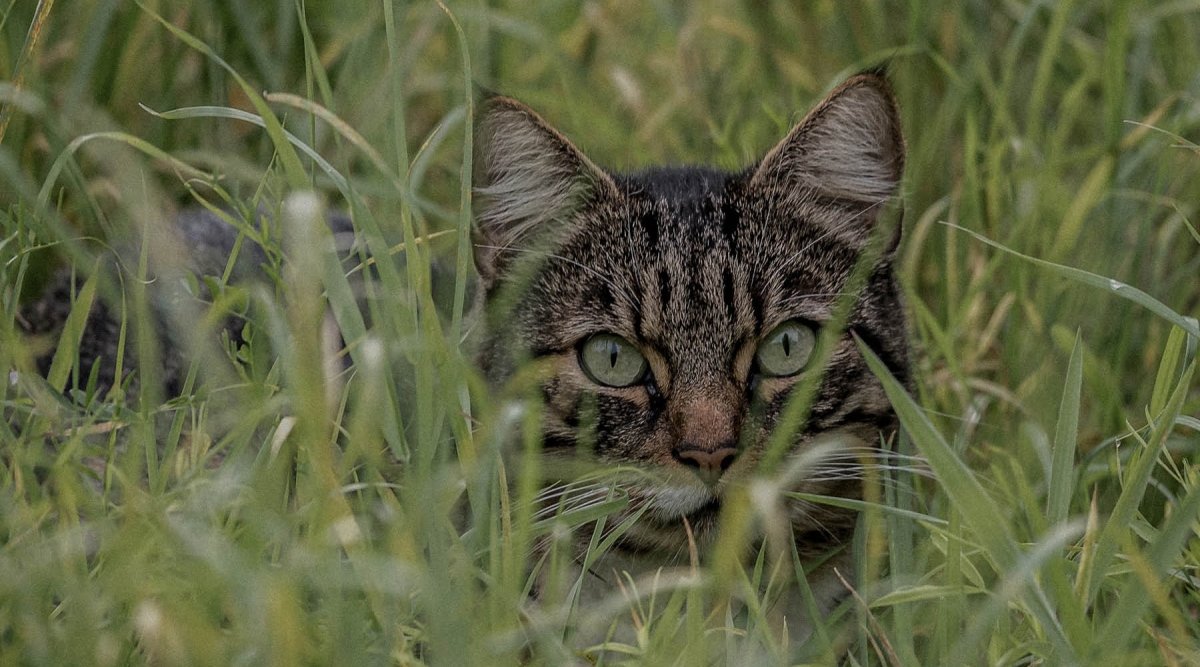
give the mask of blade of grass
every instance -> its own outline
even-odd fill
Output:
[[[914,511],[878,503],[870,503],[863,500],[798,492],[784,492],[786,497],[802,500],[809,502],[860,511],[873,509],[892,516],[929,523],[940,526],[947,526],[949,522],[940,518]]]
[[[474,119],[475,112],[472,70],[468,43],[462,28],[457,19],[442,1],[438,0],[438,4],[453,26],[459,48],[463,78],[465,111],[462,162],[459,173],[459,204],[457,250],[455,257],[455,277],[451,321],[448,332],[449,346],[456,354],[450,369],[454,376],[450,387],[457,400],[459,411],[453,411],[452,429],[456,437],[459,459],[470,475],[478,457],[470,425],[471,401],[464,373],[465,369],[461,349],[467,284],[471,272],[473,175]]]
[[[957,511],[961,513],[963,518],[998,570],[1004,570],[1017,561],[1016,542],[1006,522],[996,520],[1005,515],[987,493],[979,481],[954,452],[946,441],[873,351],[856,337],[859,349],[871,370],[883,384],[885,391],[905,429],[909,432],[913,442],[925,457]]]
[[[62,392],[66,385],[67,379],[77,359],[77,354],[84,334],[84,330],[94,301],[99,273],[99,264],[97,264],[78,291],[70,310],[56,349],[46,381],[58,392]]]
[[[1079,188],[1068,209],[1057,227],[1057,231],[1050,250],[1051,256],[1062,257],[1070,249],[1075,247],[1082,232],[1089,213],[1107,196],[1111,193],[1111,184],[1115,161],[1110,156],[1098,161]]]
[[[356,130],[326,107],[294,94],[286,93],[269,93],[264,96],[267,101],[300,109],[326,122],[341,136],[363,153],[374,167],[387,177],[396,188],[401,184],[398,177],[386,163],[382,155]],[[242,119],[261,125],[261,119],[245,112],[239,112],[251,117]],[[310,149],[305,153],[311,157],[315,152]],[[303,144],[296,146],[304,150]],[[213,107],[201,107],[208,109]],[[178,113],[182,110],[171,113]]]
[[[1180,378],[1164,411],[1156,423],[1149,440],[1131,462],[1123,479],[1123,489],[1095,544],[1085,602],[1095,599],[1108,573],[1108,568],[1117,551],[1124,536],[1130,528],[1151,480],[1151,473],[1188,395],[1191,376],[1196,367],[1194,362]]]
[[[1064,35],[1067,22],[1073,15],[1072,9],[1074,4],[1074,0],[1066,0],[1043,6],[1053,12],[1046,34],[1039,41],[1040,51],[1035,69],[1035,74],[1031,92],[1028,97],[1027,122],[1027,135],[1040,141],[1042,137],[1042,120],[1045,115],[1043,111],[1052,73],[1061,48],[1065,42]],[[1039,5],[1030,5],[1031,10]]]
[[[1101,640],[1094,646],[1093,660],[1103,661],[1108,657],[1119,655],[1123,647],[1128,645],[1130,635],[1143,624],[1137,622],[1151,603],[1150,587],[1162,585],[1161,581],[1146,581],[1134,575],[1125,583],[1117,597],[1117,603],[1108,615],[1098,636]],[[1188,539],[1193,537],[1192,525],[1200,516],[1200,488],[1193,488],[1166,521],[1157,538],[1149,547],[1146,560],[1153,569],[1153,574],[1160,578],[1166,575],[1184,547]],[[1170,431],[1170,425],[1164,425],[1162,431]],[[1194,367],[1187,372],[1189,377]]]
[[[1078,425],[1083,369],[1082,351],[1079,332],[1077,332],[1067,369],[1055,433],[1046,505],[1047,521],[1050,525],[1058,524],[1066,519],[1074,489],[1074,461],[1078,435]]]
[[[1050,270],[1064,277],[1080,283],[1105,290],[1115,295],[1134,302],[1165,320],[1183,329],[1193,336],[1200,338],[1200,323],[1194,318],[1181,315],[1145,292],[1122,282],[1079,269],[1055,263],[1027,255],[1011,249],[976,232],[952,223],[941,221],[942,224],[968,234],[985,244]]]
[[[406,265],[410,288],[416,295],[419,308],[414,308],[411,336],[414,348],[421,353],[414,359],[417,441],[427,443],[436,443],[434,398],[436,394],[433,355],[428,354],[428,331],[434,327],[431,292],[428,282],[428,258],[416,244],[416,238],[427,233],[426,229],[416,230],[410,205],[413,200],[409,182],[409,169],[404,73],[393,1],[383,0],[384,36],[388,51],[392,137],[401,202],[400,219],[404,245],[408,248]],[[418,475],[429,475],[439,448],[433,446],[418,448],[416,459]],[[383,240],[376,230],[368,228],[368,235]],[[387,251],[383,248],[378,248],[377,255]]]
[[[984,594],[988,590],[968,585],[952,586],[933,584],[920,584],[911,586],[903,586],[878,597],[871,601],[870,606],[876,608],[903,605],[915,602],[926,601],[940,601],[949,596],[972,595]]]
[[[980,644],[986,641],[995,624],[1013,603],[1034,607],[1030,610],[1045,625],[1038,630],[1045,634],[1057,652],[1050,654],[1054,659],[1051,664],[1081,664],[1071,645],[1062,640],[1062,630],[1053,616],[1045,617],[1038,613],[1037,608],[1046,604],[1037,586],[1036,573],[1050,560],[1058,557],[1064,548],[1078,537],[1083,527],[1079,521],[1057,525],[1033,548],[1012,563],[993,596],[982,608],[973,611],[971,621],[943,664],[963,665],[976,664],[982,652]],[[1034,598],[1019,603],[1023,595]]]
[[[202,118],[219,118],[243,121],[265,129],[270,124],[260,116],[239,109],[217,106],[206,106],[186,107],[160,112],[140,103],[142,109],[153,116],[167,120],[176,120]],[[282,130],[283,137],[317,165],[334,183],[339,190],[345,192],[349,190],[349,184],[346,178],[313,148],[289,131]]]
[[[125,144],[157,160],[169,165],[182,175],[208,180],[212,178],[209,174],[193,167],[175,158],[156,146],[142,139],[124,132],[107,131],[82,135],[72,140],[56,159],[49,170],[37,197],[36,203],[41,211],[49,207],[53,189],[61,173],[74,159],[74,155],[84,145],[95,140],[109,140]]]
[[[887,553],[889,571],[893,573],[909,573],[917,571],[918,524],[901,516],[890,514],[887,518]],[[906,665],[919,665],[921,661],[917,656],[916,628],[921,624],[918,605],[900,604],[893,609],[891,623],[894,646]],[[882,470],[885,479],[884,488],[886,506],[913,513],[918,501],[917,494],[902,491],[918,488],[917,473],[910,469],[898,468]],[[912,455],[912,445],[906,433],[896,433],[893,450],[902,455]],[[962,593],[955,593],[945,597],[951,601],[962,599]]]
[[[464,89],[464,102],[466,109],[464,120],[464,141],[460,171],[458,229],[459,233],[455,263],[456,275],[450,335],[453,342],[457,344],[461,338],[467,279],[470,269],[471,256],[472,198],[474,119],[474,95],[470,54],[466,37],[457,19],[441,0],[436,0],[439,6],[449,19],[455,31],[462,61]],[[464,409],[469,409],[469,405],[464,404]]]
[[[50,12],[54,5],[54,0],[39,0],[35,13],[23,46],[18,55],[12,74],[13,87],[19,92],[23,87],[28,62],[35,52],[39,41],[44,31],[48,21]],[[4,105],[0,110],[0,145],[2,143],[12,116],[14,106]]]
[[[1149,412],[1152,416],[1160,414],[1165,408],[1178,374],[1184,354],[1187,337],[1184,331],[1176,327],[1172,328],[1162,354],[1162,359],[1157,372],[1149,408]]]

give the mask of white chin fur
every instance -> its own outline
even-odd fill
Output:
[[[654,489],[649,495],[650,512],[661,520],[669,520],[693,513],[703,507],[715,498],[714,494],[704,486],[670,486],[664,488]]]

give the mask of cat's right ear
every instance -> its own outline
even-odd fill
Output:
[[[567,220],[590,198],[615,193],[616,187],[611,178],[594,164],[568,140],[528,107],[513,99],[501,96],[486,96],[480,103],[476,121],[474,174],[475,208],[475,264],[486,288],[490,288],[502,277],[514,254],[522,251]]]

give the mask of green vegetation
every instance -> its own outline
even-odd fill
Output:
[[[519,97],[544,113],[603,165],[622,169],[666,161],[748,165],[840,77],[889,60],[909,139],[902,269],[920,360],[915,396],[888,385],[908,432],[900,451],[925,456],[932,478],[911,467],[883,471],[869,488],[857,543],[856,594],[805,643],[760,613],[764,570],[712,554],[721,567],[638,600],[638,637],[601,655],[604,664],[826,664],[899,665],[978,664],[1174,665],[1200,663],[1200,469],[1200,384],[1195,380],[1200,294],[1200,4],[1194,0],[808,3],[476,1],[431,2],[0,0],[0,456],[0,664],[565,664],[564,629],[605,620],[604,610],[530,606],[526,601],[530,545],[568,523],[586,531],[618,498],[544,522],[531,511],[537,410],[526,383],[486,392],[458,343],[468,333],[470,96],[475,83]],[[170,327],[191,353],[182,397],[161,396],[148,292],[175,252],[160,232],[177,209],[207,205],[267,248],[269,284],[246,288],[209,275],[206,307],[173,309]],[[33,373],[33,358],[54,342],[18,335],[17,302],[36,294],[56,262],[78,266],[74,323],[97,300],[124,313],[122,360],[137,360],[145,381],[101,392],[77,362],[78,330],[70,324],[47,380]],[[372,271],[349,270],[333,256],[308,190],[333,209],[351,212]],[[348,342],[349,371],[330,376],[319,328],[327,299]],[[251,312],[249,344],[238,351],[216,333],[227,313]],[[122,243],[142,251],[114,278],[90,270]],[[367,319],[354,306],[353,289],[369,290]],[[525,447],[501,464],[501,442]],[[454,270],[431,282],[431,261]]]

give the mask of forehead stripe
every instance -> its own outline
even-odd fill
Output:
[[[734,203],[727,198],[722,201],[720,212],[721,214],[721,231],[723,236],[731,251],[735,253],[737,252],[736,240],[737,232],[741,219]]]
[[[660,305],[660,312],[665,314],[668,310],[672,295],[672,287],[669,273],[665,267],[660,267],[657,274],[658,278],[658,282]]]
[[[723,272],[723,291],[725,307],[728,320],[731,325],[737,322],[737,309],[735,299],[735,291],[732,272],[727,264]]]
[[[657,211],[652,204],[648,203],[646,209],[639,216],[639,221],[646,235],[648,244],[652,248],[658,248],[660,238],[659,223],[659,216]]]

